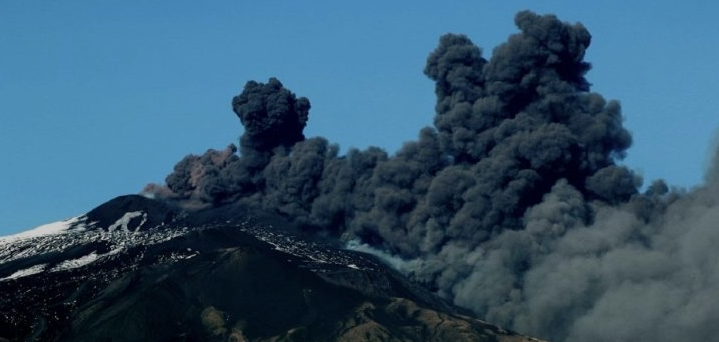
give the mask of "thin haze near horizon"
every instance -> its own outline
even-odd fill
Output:
[[[514,13],[523,9],[556,14],[562,21],[583,23],[593,36],[586,58],[594,66],[587,76],[593,91],[621,102],[626,126],[635,138],[624,163],[644,177],[645,184],[660,177],[673,186],[690,187],[701,184],[718,121],[719,98],[712,94],[719,74],[719,24],[712,16],[716,6],[664,1],[640,5],[621,2],[546,1],[538,5],[528,1],[489,2],[461,1],[451,6],[426,1],[403,4],[323,4],[317,1],[296,4],[221,2],[201,8],[188,1],[174,1],[171,7],[155,1],[133,6],[79,1],[71,4],[7,1],[0,5],[0,146],[2,186],[0,193],[0,236],[84,213],[114,196],[139,192],[146,183],[161,182],[183,156],[236,143],[243,130],[229,103],[249,79],[264,82],[274,75],[299,96],[307,96],[312,104],[306,136],[323,136],[345,149],[375,145],[393,152],[425,126],[431,125],[434,112],[434,84],[421,73],[427,57],[444,32],[466,33],[488,58],[495,46],[517,31],[513,24]]]

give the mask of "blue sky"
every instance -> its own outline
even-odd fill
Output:
[[[0,2],[0,191],[0,236],[84,213],[116,195],[139,192],[147,182],[161,182],[183,156],[236,142],[243,130],[229,103],[248,79],[264,82],[274,75],[300,96],[307,96],[313,102],[306,136],[322,135],[344,148],[376,145],[393,152],[433,120],[434,84],[422,74],[426,57],[436,46],[440,35],[450,32],[467,34],[489,57],[493,48],[514,32],[513,15],[523,9],[556,14],[564,21],[584,23],[594,37],[586,59],[594,65],[588,76],[594,91],[622,103],[626,126],[634,135],[634,144],[624,162],[649,180],[663,178],[674,186],[691,187],[701,183],[719,121],[719,22],[715,17],[718,5],[705,1],[451,1],[338,2],[314,1],[143,1],[130,5],[116,1],[30,1],[8,0]]]

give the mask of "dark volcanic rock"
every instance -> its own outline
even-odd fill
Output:
[[[138,229],[156,227],[171,223],[180,215],[180,209],[168,203],[154,200],[138,195],[127,195],[117,197],[97,207],[86,214],[86,222],[92,223],[97,228],[107,229],[111,227],[116,223],[126,223],[119,221],[123,216],[127,218],[128,229],[133,230]],[[118,218],[118,214],[123,215]]]
[[[529,339],[487,324],[406,280],[371,256],[336,248],[300,235],[295,228],[280,218],[235,206],[187,212],[168,204],[137,196],[124,196],[115,199],[64,225],[53,234],[0,239],[0,341],[248,341],[524,341]]]

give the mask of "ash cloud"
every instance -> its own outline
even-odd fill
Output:
[[[719,171],[711,169],[705,185],[691,191],[671,191],[662,180],[653,182],[643,194],[637,191],[643,180],[620,163],[633,139],[623,125],[620,104],[591,91],[586,75],[591,65],[583,60],[592,37],[582,24],[565,23],[553,16],[523,11],[514,18],[519,31],[495,49],[489,58],[465,35],[448,34],[441,37],[437,48],[430,53],[424,73],[436,83],[436,114],[433,127],[427,127],[393,155],[375,147],[339,154],[339,148],[322,137],[306,138],[302,132],[309,118],[310,100],[295,95],[274,78],[264,84],[250,81],[231,104],[245,128],[238,147],[187,156],[175,166],[164,185],[152,185],[145,190],[193,208],[237,202],[283,215],[307,229],[334,236],[390,259],[405,274],[493,323],[554,341],[705,340],[718,333],[719,303],[714,299],[719,280],[717,242]]]
[[[240,141],[243,155],[255,153],[267,153],[278,147],[290,147],[296,143],[305,139],[303,131],[307,121],[310,107],[310,101],[304,97],[297,98],[295,94],[284,88],[280,81],[272,77],[266,85],[253,81],[247,82],[243,92],[232,99],[232,106],[233,110],[239,118],[245,129]]]

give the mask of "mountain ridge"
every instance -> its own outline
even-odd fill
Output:
[[[341,249],[299,234],[299,229],[281,218],[237,205],[193,211],[185,210],[170,203],[129,194],[110,200],[76,219],[66,222],[67,228],[50,234],[0,242],[0,283],[0,341],[248,341],[530,341],[526,337],[498,328],[472,317],[469,311],[455,306],[405,279],[373,256]],[[37,272],[17,273],[34,267]]]

